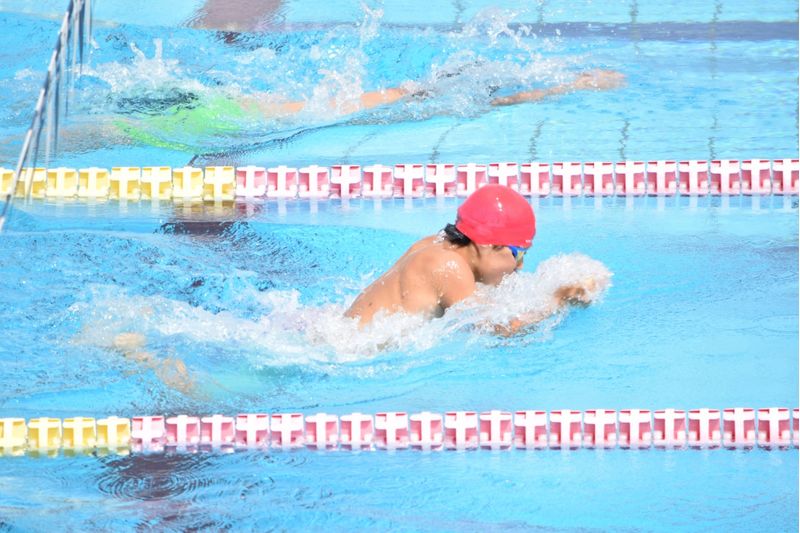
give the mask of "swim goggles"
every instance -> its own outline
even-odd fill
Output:
[[[524,258],[524,254],[527,252],[528,248],[519,247],[511,245],[507,245],[518,265],[522,262]]]

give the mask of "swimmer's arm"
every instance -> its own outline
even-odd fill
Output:
[[[570,306],[574,306],[587,307],[591,302],[586,287],[578,285],[563,286],[556,290],[548,306],[535,312],[528,313],[510,321],[508,324],[498,324],[494,325],[494,330],[498,335],[505,336],[512,336],[520,332],[541,322],[551,316]]]
[[[195,384],[182,360],[170,358],[157,360],[151,352],[144,351],[145,339],[143,334],[130,332],[117,335],[113,340],[112,347],[118,351],[126,358],[153,370],[157,377],[168,386],[186,394],[192,394],[195,390]]]
[[[404,98],[410,94],[408,90],[401,87],[396,87],[375,91],[365,92],[360,96],[358,101],[339,102],[332,97],[327,104],[328,108],[344,114],[352,113],[394,103]],[[261,114],[264,118],[273,118],[293,115],[299,113],[305,109],[307,101],[270,102],[256,96],[242,96],[239,101],[243,109]]]
[[[536,102],[548,97],[560,95],[582,90],[606,90],[620,87],[625,84],[625,76],[619,72],[607,70],[591,70],[582,73],[572,81],[547,88],[519,92],[506,97],[498,97],[490,103],[495,106],[502,106],[518,104],[528,102]]]

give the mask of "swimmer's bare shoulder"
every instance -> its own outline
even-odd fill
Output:
[[[377,311],[384,310],[391,312],[401,310],[410,313],[422,313],[434,316],[441,316],[446,308],[463,299],[474,292],[475,285],[474,276],[467,262],[445,242],[439,236],[433,235],[422,239],[413,244],[396,262],[390,269],[363,291],[346,312],[345,316],[359,319],[361,325],[369,322]]]
[[[475,277],[467,260],[450,245],[436,236],[421,240],[409,250],[408,263],[403,272],[403,278],[408,284],[415,283],[424,283],[428,300],[425,307],[434,308],[434,314],[440,315],[449,307],[473,294],[475,290]]]

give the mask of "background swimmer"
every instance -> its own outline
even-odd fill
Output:
[[[335,93],[319,101],[303,100],[266,92],[257,92],[235,96],[214,94],[201,97],[192,92],[182,92],[174,89],[159,100],[150,101],[145,97],[139,103],[128,102],[140,111],[134,114],[116,115],[104,118],[93,116],[90,122],[77,123],[60,129],[59,144],[68,151],[73,143],[86,150],[86,144],[98,139],[104,146],[109,143],[124,144],[135,143],[195,153],[204,152],[203,146],[186,143],[186,133],[210,139],[228,136],[242,130],[244,123],[253,128],[256,124],[270,125],[279,131],[288,125],[281,123],[290,119],[298,121],[287,133],[295,134],[297,125],[307,128],[314,127],[323,115],[328,120],[336,120],[370,110],[403,102],[435,99],[438,95],[417,82],[409,80],[398,86],[353,94]],[[598,91],[615,89],[625,85],[626,79],[622,73],[608,70],[592,69],[579,74],[571,81],[547,87],[531,89],[504,96],[494,96],[504,90],[499,86],[486,87],[488,105],[495,107],[537,102],[544,99],[580,91]],[[159,113],[141,112],[149,106],[157,106]],[[459,72],[451,73],[442,76],[458,76]],[[243,138],[240,142],[247,143],[250,139]]]
[[[512,189],[501,185],[486,185],[473,193],[459,208],[455,225],[449,223],[440,234],[427,237],[412,245],[390,269],[364,290],[347,311],[346,316],[358,319],[360,324],[368,324],[378,312],[420,314],[430,317],[441,317],[447,309],[475,294],[478,284],[497,286],[508,276],[522,268],[525,254],[530,247],[536,231],[535,215],[528,201]],[[538,323],[568,305],[588,305],[596,293],[608,284],[607,275],[600,278],[588,277],[553,288],[548,304],[497,326],[496,332],[511,334],[524,327]]]
[[[608,90],[625,86],[625,77],[621,72],[598,69],[593,69],[581,73],[569,82],[540,89],[533,89],[514,93],[508,96],[496,97],[489,102],[493,106],[505,106],[538,101],[548,97],[566,94],[577,91]],[[409,98],[427,98],[431,96],[427,91],[419,89],[417,82],[409,80],[399,86],[375,91],[364,92],[356,99],[342,98],[331,98],[327,104],[329,109],[343,115],[347,115],[400,101]],[[298,113],[304,110],[307,104],[305,101],[290,101],[279,103],[271,102],[261,96],[242,96],[238,101],[244,110],[258,112],[266,118],[282,117]],[[494,94],[500,87],[493,87],[489,89]]]

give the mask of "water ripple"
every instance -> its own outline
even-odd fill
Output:
[[[103,462],[107,469],[97,478],[97,487],[102,492],[117,498],[147,501],[170,499],[182,495],[190,495],[192,500],[199,490],[213,485],[216,481],[211,477],[204,475],[209,457],[200,455],[135,455],[127,457],[110,459]]]

